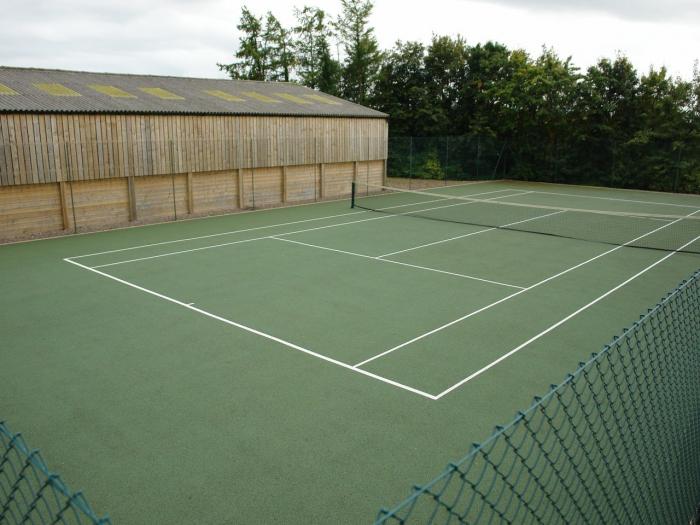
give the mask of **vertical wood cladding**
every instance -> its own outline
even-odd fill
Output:
[[[207,116],[178,115],[61,114],[1,113],[0,118],[0,186],[9,186],[67,181],[78,181],[222,171],[227,170],[327,164],[386,159],[387,155],[387,121],[379,118],[331,117]]]
[[[309,164],[287,167],[287,199],[283,202],[283,168],[279,167],[201,172],[143,177],[119,177],[91,180],[0,186],[0,242],[67,233],[91,231],[144,223],[167,221],[184,218],[241,211],[245,209],[297,204],[327,199],[348,197],[355,170],[358,183],[382,184],[384,160],[377,160],[354,163]]]

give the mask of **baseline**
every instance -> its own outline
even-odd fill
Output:
[[[191,303],[186,303],[171,297],[149,289],[77,262],[65,257],[64,261],[117,282],[200,314],[272,341],[287,347],[360,374],[421,396],[433,400],[437,399],[434,395],[421,390],[355,367],[349,364],[308,349],[286,340],[267,333],[196,307]]]

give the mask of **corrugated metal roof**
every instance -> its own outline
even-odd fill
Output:
[[[292,83],[249,81],[85,72],[11,67],[0,66],[0,112],[67,113],[208,114],[224,115],[333,116],[387,118],[384,113]]]

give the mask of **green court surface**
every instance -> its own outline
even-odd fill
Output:
[[[513,182],[489,181],[428,190],[433,196],[389,192],[357,199],[382,210],[351,209],[349,200],[329,202],[0,246],[0,418],[22,433],[72,488],[83,490],[97,513],[109,512],[115,523],[370,523],[381,506],[392,506],[408,495],[412,484],[427,481],[502,423],[616,335],[700,266],[700,221],[680,218],[700,213],[700,196]],[[540,234],[488,226],[548,224]],[[502,206],[455,200],[450,196],[468,196],[514,204]],[[450,207],[450,215],[434,221],[421,215]],[[605,214],[588,214],[584,210],[611,212],[617,228]]]

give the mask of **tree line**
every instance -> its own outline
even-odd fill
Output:
[[[401,137],[446,137],[479,138],[478,144],[491,144],[496,171],[512,178],[677,191],[700,192],[700,72],[697,61],[690,80],[672,77],[665,68],[652,68],[640,75],[625,55],[602,59],[582,72],[570,58],[561,58],[552,48],[543,48],[538,57],[493,41],[469,45],[463,37],[434,35],[429,43],[399,41],[390,49],[381,51],[369,19],[373,6],[372,0],[340,0],[340,13],[335,17],[314,6],[294,10],[294,27],[284,27],[271,12],[259,17],[244,6],[238,26],[241,36],[232,64],[217,64],[233,78],[296,82],[389,113],[390,144],[405,144]],[[436,145],[415,159],[415,173],[430,177],[446,175],[439,139],[423,143]]]

